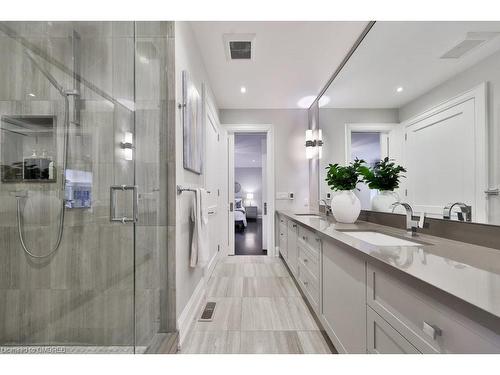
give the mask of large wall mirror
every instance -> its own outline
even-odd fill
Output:
[[[408,202],[416,212],[424,212],[430,217],[500,225],[500,197],[497,192],[500,185],[500,22],[376,22],[319,100],[319,123],[324,141],[319,175],[320,197],[327,200],[332,192],[325,182],[326,168],[329,163],[346,164],[358,157],[371,166],[386,157],[407,170],[398,188],[391,192],[381,192],[359,183],[357,194],[364,210],[392,212],[391,202],[397,201]],[[382,194],[388,195],[383,199],[374,198]]]

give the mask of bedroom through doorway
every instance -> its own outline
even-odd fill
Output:
[[[266,184],[267,164],[266,151],[266,133],[235,133],[234,138],[234,231],[235,255],[267,255],[267,249],[266,232],[263,225],[266,197]]]

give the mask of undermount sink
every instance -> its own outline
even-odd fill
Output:
[[[389,235],[374,231],[340,231],[350,236],[376,246],[421,246],[422,244],[415,242],[403,239]]]
[[[318,214],[310,213],[297,213],[294,215],[303,217],[318,218],[322,218],[322,216]]]

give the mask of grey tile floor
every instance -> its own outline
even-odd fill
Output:
[[[217,302],[213,320],[209,322],[196,322],[179,353],[202,353],[295,354],[305,353],[318,354],[331,353],[329,347],[284,265],[279,258],[263,256],[232,256],[221,259],[214,271],[208,285],[207,300]]]

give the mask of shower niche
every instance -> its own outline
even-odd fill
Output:
[[[38,115],[10,115],[1,117],[0,129],[1,153],[1,181],[8,183],[37,182],[56,183],[56,116]]]

